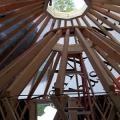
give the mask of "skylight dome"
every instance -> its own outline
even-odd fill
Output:
[[[58,18],[68,19],[73,18],[79,16],[80,16],[84,13],[88,6],[87,5],[84,0],[52,0],[52,5],[50,6],[49,4],[47,10],[53,17]]]

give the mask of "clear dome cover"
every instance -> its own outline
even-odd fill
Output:
[[[87,5],[85,1],[83,0],[52,0],[52,5],[50,6],[49,4],[47,10],[53,17],[58,18],[68,19],[73,18],[79,16],[80,16],[84,13],[88,6]]]

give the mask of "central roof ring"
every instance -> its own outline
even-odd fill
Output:
[[[48,4],[46,12],[47,11],[53,18],[66,19],[70,19],[75,18],[81,16],[83,16],[89,8],[90,4],[89,0],[52,0],[51,4]]]

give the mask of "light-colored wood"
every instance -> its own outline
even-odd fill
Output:
[[[106,9],[106,10],[113,11],[117,13],[120,13],[120,9],[119,6],[115,5],[105,4],[99,4],[101,3],[97,4],[96,3],[92,5],[95,6]]]
[[[13,82],[14,81],[10,79],[13,78],[15,76],[25,68],[23,67],[27,67],[25,66],[30,63],[33,58],[38,54],[38,52],[42,50],[42,49],[48,41],[50,37],[51,37],[55,34],[51,33],[48,35],[42,40],[36,44],[35,44],[23,54],[13,61],[1,71],[0,72],[0,87],[1,89],[5,87],[9,87],[7,86]],[[21,61],[25,60],[24,61],[24,62]]]
[[[120,68],[118,63],[112,59],[107,56],[105,52],[98,47],[96,45],[95,49],[99,52],[97,53],[101,53],[100,54],[105,60],[109,62],[114,69],[120,74]]]
[[[39,1],[27,1],[29,0],[23,1],[24,0],[16,1],[17,0],[13,1],[9,1],[5,0],[3,4],[2,4],[0,0],[0,12],[3,13],[9,13],[11,11],[15,10],[19,8],[21,8],[25,6],[28,6],[32,4],[39,3]],[[42,2],[42,1],[41,0],[41,2]]]
[[[119,27],[115,25],[107,19],[105,18],[103,17],[105,16],[103,16],[99,13],[94,10],[90,9],[89,12],[96,17],[101,20],[101,21],[109,26],[115,30],[119,33],[120,33],[120,28]]]
[[[64,84],[66,71],[67,61],[68,51],[69,39],[70,31],[71,30],[67,29],[64,41],[64,45],[62,55],[60,64],[59,69],[59,70],[56,82],[55,87],[58,91],[55,92],[59,92],[55,94],[61,94],[64,89]]]
[[[118,21],[119,23],[120,21],[120,16],[114,14],[110,12],[106,9],[106,10],[102,8],[96,6],[92,6],[92,8],[107,16],[113,19]]]
[[[11,95],[14,96],[19,95],[22,90],[23,90],[25,86],[33,76],[35,73],[43,63],[47,57],[51,52],[52,48],[55,44],[61,35],[61,30],[59,30],[49,41],[38,54],[25,69],[17,76],[13,84],[7,89],[7,93],[11,96]],[[13,90],[17,89],[16,90],[16,91]]]
[[[76,18],[76,20],[78,24],[78,26],[82,26],[81,25],[79,18]]]
[[[88,30],[95,34],[103,41],[108,44],[118,52],[120,52],[120,44],[119,44],[108,38],[104,36],[97,31],[92,29],[90,29]]]
[[[120,1],[118,0],[91,0],[91,2],[102,3],[103,4],[107,4],[120,5]]]
[[[119,51],[118,51],[111,46],[106,42],[105,43],[102,39],[92,32],[90,30],[86,29],[85,31],[87,31],[83,33],[84,35],[85,36],[89,38],[90,38],[90,39],[93,43],[93,44],[98,46],[99,47],[105,52],[106,52],[108,57],[110,57],[110,58],[115,60],[116,62],[120,63],[120,55]]]
[[[14,55],[14,51],[15,52],[17,48],[19,48],[22,43],[23,45],[24,40],[25,42],[27,37],[28,38],[30,34],[32,34],[35,30],[36,28],[39,24],[44,18],[46,16],[42,16],[35,22],[37,23],[33,24],[29,30],[30,31],[26,33],[25,36],[20,37],[20,38],[19,42],[16,43],[14,47],[12,47],[10,51],[6,57],[1,61],[1,64],[4,64],[5,61],[10,58],[13,53]],[[33,43],[38,39],[35,39],[37,37],[37,33],[34,39],[33,39]],[[47,19],[47,18],[46,17],[46,19]],[[42,29],[42,26],[41,27]],[[40,30],[41,30],[41,29],[40,28]],[[9,49],[8,48],[8,50],[9,50]]]
[[[1,40],[4,40],[2,43],[1,45],[0,43],[0,47],[1,47],[7,43],[8,44],[9,43],[9,39],[12,37],[21,30],[23,29],[27,29],[29,24],[31,24],[33,20],[34,21],[40,14],[41,16],[41,10],[39,10],[34,12],[33,11],[32,17],[29,18],[22,24],[16,29],[8,33],[6,37],[4,37],[4,39],[1,38]]]
[[[83,50],[81,46],[77,44],[73,45],[69,45],[68,48],[68,54],[72,54],[81,53]],[[56,44],[53,49],[54,50],[60,52],[64,51],[63,50],[64,45],[60,44]]]
[[[119,46],[120,43],[115,37],[102,26],[90,13],[87,13],[87,15],[97,26],[101,29],[103,33],[110,37],[113,41],[114,42],[118,44]]]
[[[71,99],[69,99],[68,104],[68,110],[69,116],[69,120],[78,120],[77,116],[78,114],[78,113],[77,109],[73,109],[72,111],[72,109],[70,110],[69,108],[79,107],[78,106],[76,103],[77,100]]]
[[[34,5],[36,5],[36,3],[34,3],[31,5],[32,4],[25,6],[22,7],[18,6],[21,8],[17,9],[15,10],[17,11],[11,12],[8,14],[7,15],[7,16],[0,19],[0,21],[1,23],[8,19],[12,18],[10,17],[14,17],[18,15],[19,15],[25,11],[29,9],[32,9],[30,8]],[[38,2],[37,4],[41,3],[42,2]],[[13,7],[12,5],[11,7]],[[1,8],[1,7],[0,6],[0,8]]]
[[[44,93],[44,97],[47,95],[49,88],[53,78],[55,71],[60,59],[60,54],[58,53],[56,57],[55,62],[54,61],[53,66],[51,70],[49,71],[47,83]]]
[[[85,16],[83,17],[82,18],[82,19],[86,25],[87,27],[91,27],[91,26],[87,20],[86,20]]]
[[[59,97],[52,95],[51,94],[51,99],[58,111],[57,111],[56,115],[59,114],[61,119],[64,120],[68,120],[68,118],[65,113],[64,108],[68,101],[68,96],[63,95],[65,96],[57,96]]]
[[[35,7],[33,9],[29,8],[27,8],[31,10],[24,13],[21,14],[23,15],[19,15],[15,20],[10,22],[11,23],[6,24],[2,27],[0,27],[0,32],[2,32],[6,30],[12,26],[16,24],[22,20],[29,16],[35,11],[39,9],[40,9],[41,5],[39,4],[35,5],[37,6],[32,5],[32,7]]]
[[[30,99],[40,83],[45,74],[47,78],[44,94],[37,97],[36,101],[45,103],[49,98],[48,91],[50,90],[51,86],[50,86],[53,81],[54,74],[58,74],[55,86],[55,94],[60,96],[53,96],[52,100],[58,110],[55,120],[65,120],[69,119],[66,117],[65,108],[69,111],[68,115],[73,120],[78,120],[77,115],[85,115],[87,120],[94,120],[94,113],[99,112],[99,116],[101,116],[101,120],[113,120],[116,115],[120,113],[120,96],[115,91],[115,84],[120,88],[118,81],[114,78],[112,73],[108,69],[104,63],[102,57],[120,74],[120,42],[116,39],[116,35],[115,35],[110,32],[115,30],[120,35],[120,29],[119,25],[120,19],[120,0],[85,0],[88,7],[82,16],[66,20],[64,19],[58,19],[53,17],[45,11],[49,2],[53,2],[51,0],[0,0],[0,38],[2,34],[3,35],[0,39],[0,47],[2,51],[0,55],[0,66],[2,66],[0,73],[0,114],[2,114],[4,120],[17,120],[17,119],[21,120],[25,119],[24,116],[27,110],[29,111],[30,119],[35,119],[36,112],[35,101]],[[78,65],[82,65],[81,62],[83,58],[79,59],[80,55],[85,52],[90,62],[99,78],[102,85],[105,90],[108,98],[104,95],[105,99],[103,104],[99,104],[97,100],[95,95],[84,65],[77,70]],[[68,103],[68,98],[63,96],[63,92],[67,93],[68,90],[64,89],[65,75],[76,75],[77,90],[75,90],[76,94],[78,92],[79,99],[77,98],[80,101],[84,101],[85,98],[85,102],[87,107],[90,111],[79,111],[79,105],[73,106],[76,101],[71,103],[71,107],[66,107],[67,101]],[[18,114],[19,101],[18,97],[22,91],[28,84],[37,73],[39,69],[46,61],[46,63],[38,79],[34,81],[30,91],[27,98],[30,100],[25,101],[25,105],[23,109]],[[21,55],[16,55],[13,53],[19,52],[18,48],[22,45],[28,36],[33,35],[35,35],[30,45],[24,49]],[[10,45],[10,43],[12,38],[23,30],[25,30],[25,33],[21,35],[17,43]],[[79,79],[78,75],[80,75],[82,80],[86,85],[86,88],[83,90],[79,89]],[[71,65],[73,69],[67,69],[67,62],[70,62],[69,58],[74,58],[74,66]],[[69,45],[69,38],[70,36],[74,37],[76,45]],[[64,45],[56,44],[60,37],[64,37]],[[6,30],[10,29],[15,26],[18,27],[6,33]],[[92,94],[94,99],[91,99],[89,87],[90,86]],[[108,29],[103,25],[106,24],[111,31],[107,30]],[[3,98],[7,95],[11,100]],[[75,30],[75,24],[74,20],[76,20],[77,25]],[[68,22],[72,23],[69,28]],[[14,98],[15,96],[15,100],[11,99],[13,95]],[[81,92],[84,96],[80,97]],[[60,61],[60,66],[57,70],[59,63]],[[11,63],[8,61],[12,58]],[[94,24],[90,24],[92,20]],[[45,36],[41,36],[46,32]],[[6,47],[8,44],[11,47]],[[85,26],[82,27],[84,22]],[[113,22],[110,19],[114,19]],[[5,64],[6,68],[3,68]],[[24,22],[20,24],[23,20]],[[6,48],[3,50],[4,46]],[[6,112],[8,114],[5,116]],[[64,21],[64,24],[61,23]],[[114,24],[114,22],[118,22]],[[89,19],[85,18],[88,17]]]
[[[91,46],[90,45],[89,43],[88,45],[87,39],[86,41],[82,34],[79,30],[79,29],[76,28],[76,34],[78,38],[78,40],[82,45],[84,49],[84,50],[88,56],[91,62],[92,60],[93,62],[93,58],[96,63],[97,64],[95,65],[95,63],[92,65],[94,65],[96,66],[97,65],[99,65],[99,69],[102,69],[99,71],[101,71],[102,74],[106,75],[107,78],[109,78],[109,77],[106,73],[107,72],[101,70],[103,69],[103,68],[99,62],[98,58],[95,52]],[[109,91],[109,87],[113,85],[113,84],[110,79],[109,82],[108,79],[106,79],[105,80],[106,80],[108,81],[106,81],[105,82],[105,86],[107,91]],[[104,72],[103,74],[102,72],[103,72]],[[104,79],[102,79],[103,81]]]
[[[37,80],[35,82],[32,88],[31,89],[31,90],[28,95],[28,98],[29,100],[37,88],[41,81],[43,77],[47,71],[47,70],[51,63],[53,58],[54,58],[55,54],[55,52],[51,53],[51,55],[48,60],[43,69]]]
[[[79,30],[80,29],[76,28],[76,34],[78,38],[78,40],[82,45],[84,49],[84,50],[89,58],[89,59],[92,64],[92,65],[101,81],[101,82],[103,86],[107,93],[108,91],[109,95],[111,98],[114,104],[118,111],[120,111],[120,104],[118,104],[119,102],[120,96],[116,96],[114,93],[114,88],[113,90],[114,86],[113,88],[114,85],[113,85],[111,77],[109,75],[106,70],[105,70],[103,65],[100,59],[94,49],[89,45],[87,41]]]

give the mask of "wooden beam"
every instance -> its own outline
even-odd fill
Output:
[[[96,17],[101,20],[101,21],[109,26],[115,30],[119,33],[120,33],[120,28],[115,25],[108,20],[109,19],[104,18],[104,16],[103,16],[99,13],[94,10],[90,9],[89,12]]]
[[[48,43],[49,39],[50,38],[55,34],[51,32],[51,33],[47,35],[44,39],[40,41],[36,44],[35,44],[30,48],[23,54],[13,61],[1,71],[0,72],[0,91],[2,88],[6,88],[7,86],[8,85],[12,83],[13,81],[14,76],[15,76],[27,66],[38,53],[38,52],[42,50],[44,46]],[[21,61],[25,60],[24,61],[24,62]]]
[[[9,13],[10,11],[14,11],[15,10],[23,7],[26,6],[26,7],[32,4],[35,4],[40,2],[38,1],[26,1],[20,0],[22,1],[15,1],[9,2],[11,1],[7,2],[6,3],[6,0],[4,4],[0,6],[0,13]],[[43,2],[42,0],[41,2]]]
[[[82,19],[86,25],[87,27],[91,27],[91,26],[87,20],[86,19],[84,15],[82,18]]]
[[[78,28],[75,29],[76,33],[77,37],[78,37],[78,41],[79,41],[81,45],[82,43],[83,48],[89,59],[92,65],[98,76],[99,77],[102,84],[106,92],[108,92],[110,97],[112,100],[117,110],[120,112],[120,104],[118,104],[119,102],[120,96],[116,96],[114,92],[114,85],[111,78],[107,72],[104,68],[104,67],[101,60],[100,59],[95,51],[92,47],[87,41],[82,34]]]
[[[41,8],[41,4],[40,3],[35,5],[34,4],[27,8],[30,10],[26,12],[24,12],[19,15],[14,19],[12,19],[14,20],[9,23],[7,23],[1,27],[0,28],[0,32],[3,32],[14,25],[15,25],[22,20],[28,17],[35,11]]]
[[[62,119],[62,120],[68,120],[68,117],[66,116],[66,113],[65,113],[64,108],[66,105],[68,101],[68,96],[67,95],[64,95],[64,96],[58,96],[58,97],[54,95],[52,95],[50,97],[52,101],[57,109],[58,111],[57,111],[56,116],[58,114],[60,115],[60,118],[62,118],[60,120]],[[56,119],[57,120],[57,119]],[[59,120],[59,119],[58,120]]]
[[[53,30],[56,20],[57,19],[53,19],[52,22],[50,29],[51,30]]]
[[[92,8],[101,13],[119,22],[120,22],[120,16],[116,15],[112,13],[106,9],[101,8],[101,7],[96,6],[92,6]]]
[[[42,71],[41,72],[41,73],[38,78],[35,82],[28,95],[27,99],[30,99],[33,94],[40,83],[44,76],[47,71],[47,70],[51,63],[56,53],[55,52],[51,53],[51,54],[49,58]]]
[[[120,50],[118,51],[111,46],[111,45],[106,42],[105,42],[99,37],[95,34],[89,30],[87,29],[86,28],[83,32],[84,36],[90,38],[90,39],[93,43],[95,45],[99,46],[100,48],[101,49],[107,53],[108,57],[110,57],[110,58],[115,60],[116,62],[120,63],[120,51],[119,53]]]
[[[106,10],[113,11],[117,13],[120,13],[120,7],[116,5],[104,4],[95,4],[97,3],[93,4],[93,6],[95,6],[106,9]]]
[[[49,71],[47,83],[44,93],[44,98],[45,98],[47,94],[51,83],[54,75],[55,71],[60,59],[60,54],[58,53],[56,57],[55,62],[54,61],[53,66],[51,70]]]
[[[99,2],[98,3],[106,4],[119,5],[120,5],[120,1],[118,0],[91,0],[91,2],[97,2],[95,3]]]
[[[29,29],[27,28],[25,28],[29,30],[25,30],[27,31],[22,35],[21,35],[14,45],[12,45],[7,48],[1,53],[0,58],[1,64],[0,62],[1,67],[3,63],[4,65],[8,59],[13,55],[17,48],[18,49],[19,48],[21,44],[24,44],[22,43],[26,41],[26,37],[27,39],[30,35],[31,34],[34,32],[35,32],[36,28],[39,24],[44,18],[46,16],[42,15],[34,24],[33,23]],[[12,37],[8,38],[7,42],[8,41],[6,44],[3,45],[9,44],[9,42],[13,36],[11,36],[12,34],[10,31],[10,36]],[[31,44],[35,42],[36,40],[33,39],[33,42]],[[11,32],[15,32],[13,34],[17,33],[14,31]]]
[[[113,68],[120,74],[120,70],[119,63],[118,63],[112,59],[107,56],[105,52],[98,47],[96,46],[95,48],[100,55],[107,61],[108,61]]]
[[[67,61],[68,50],[69,40],[70,31],[71,30],[67,29],[64,41],[63,54],[62,52],[61,62],[60,63],[59,70],[56,82],[55,86],[56,92],[56,94],[61,94],[64,89],[64,83],[66,71]]]
[[[89,13],[87,13],[87,16],[100,28],[104,34],[105,34],[110,38],[114,41],[113,42],[117,43],[119,46],[120,43],[115,37],[102,26],[94,17],[92,17],[94,16]]]
[[[61,35],[61,30],[57,31],[56,33],[43,48],[38,54],[25,69],[18,75],[13,83],[7,90],[8,95],[12,96],[16,96],[20,94],[20,93],[24,88],[29,81],[33,76],[39,68],[44,62],[45,60],[51,52],[53,47],[56,43]]]
[[[14,30],[9,32],[6,37],[0,39],[1,40],[0,47],[1,47],[9,42],[9,39],[15,35],[20,31],[23,29],[27,29],[26,30],[28,29],[28,25],[32,23],[32,21],[33,21],[39,16],[44,15],[40,13],[42,13],[42,11],[40,10],[33,12],[32,16],[29,18],[24,22],[18,26],[19,27]]]
[[[34,6],[40,3],[42,4],[44,2],[40,2],[36,3],[37,2],[34,3],[29,5],[29,3],[27,6],[19,7],[19,9],[17,9],[13,12],[11,12],[4,17],[0,19],[0,21],[1,23],[6,21],[7,20],[13,18],[11,17],[15,17],[19,15],[20,15],[25,11],[32,8],[32,6]]]
[[[68,48],[68,54],[73,54],[71,55],[76,54],[77,54],[82,52],[82,48],[79,44],[75,44],[73,45],[69,45]],[[60,52],[64,51],[63,50],[64,45],[58,43],[54,46],[53,50]]]
[[[78,26],[82,26],[81,25],[79,18],[76,18],[76,20],[78,24]]]
[[[104,36],[97,31],[93,29],[90,29],[88,30],[95,34],[103,41],[108,44],[118,52],[120,52],[120,44],[118,44],[112,40]]]

